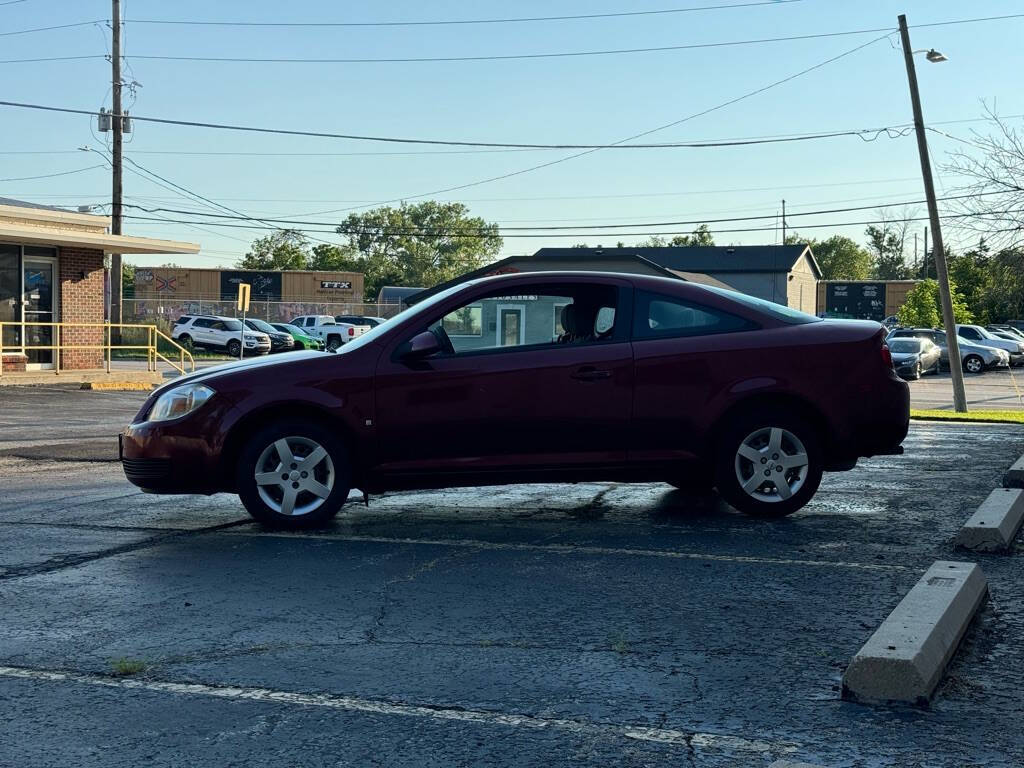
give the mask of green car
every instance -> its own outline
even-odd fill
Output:
[[[295,326],[284,323],[272,323],[271,325],[278,330],[290,334],[295,341],[295,349],[324,350],[326,345],[323,340],[308,335],[301,329]]]

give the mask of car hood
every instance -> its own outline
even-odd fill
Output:
[[[274,356],[244,359],[204,368],[177,378],[161,386],[154,394],[188,383],[209,383],[216,389],[214,382],[219,378],[254,369],[272,369],[284,366],[300,366],[312,359],[321,359],[332,353],[308,350],[306,351],[295,351],[283,356]],[[267,374],[273,375],[273,370],[267,370]]]

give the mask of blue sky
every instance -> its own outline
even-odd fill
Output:
[[[363,3],[314,0],[293,3],[124,0],[126,76],[142,84],[131,110],[140,115],[360,134],[513,142],[608,143],[690,115],[791,75],[877,37],[877,33],[696,50],[512,61],[362,64],[287,64],[180,62],[142,59],[146,55],[343,58],[499,55],[682,45],[895,26],[900,11],[914,24],[1024,12],[1023,2],[807,0],[761,6],[623,18],[487,25],[331,28],[188,27],[131,23],[130,19],[181,19],[229,21],[401,21],[595,13],[726,4],[737,0],[553,0],[507,3],[466,1]],[[783,196],[790,212],[918,199],[922,195],[914,136],[865,142],[855,136],[803,143],[707,149],[607,150],[529,173],[437,197],[465,201],[473,213],[510,226],[776,216]],[[508,173],[571,154],[559,151],[352,155],[344,153],[401,152],[400,146],[332,139],[268,136],[137,123],[125,155],[174,182],[251,215],[286,217],[401,198]],[[903,59],[894,35],[789,83],[646,138],[658,142],[776,135],[897,125],[911,120]],[[1022,19],[911,30],[914,48],[936,47],[951,59],[945,64],[918,63],[926,122],[979,118],[986,99],[1006,115],[1024,114]],[[75,147],[105,144],[89,117],[0,108],[0,180],[54,174],[94,166],[100,159]],[[0,99],[86,109],[110,106],[109,64],[96,60],[0,64]],[[232,264],[260,232],[125,220],[125,233],[198,241],[204,254],[174,261],[204,267]],[[109,201],[109,170],[98,169],[45,179],[0,181],[0,196],[68,206]],[[105,24],[2,37],[2,59],[105,54],[110,33]],[[28,0],[0,6],[0,33],[110,17],[107,0]],[[150,207],[199,208],[148,181],[126,173],[125,202]],[[614,243],[618,235],[605,233],[579,238],[506,239],[504,254],[525,253],[545,245]],[[719,243],[775,242],[776,232],[718,234]],[[932,134],[932,153],[939,164],[957,143]],[[824,236],[839,231],[862,240],[862,226],[803,231]],[[949,133],[966,137],[981,122],[942,126]],[[816,219],[822,223],[874,217],[869,211]],[[940,176],[940,194],[957,180]],[[345,213],[306,217],[330,222]],[[731,226],[775,225],[773,219]],[[284,153],[238,156],[223,152]]]

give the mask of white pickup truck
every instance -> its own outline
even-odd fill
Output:
[[[372,329],[370,325],[356,325],[348,323],[338,323],[332,315],[309,315],[294,318],[290,324],[301,329],[310,335],[323,340],[328,350],[335,351],[344,344]]]

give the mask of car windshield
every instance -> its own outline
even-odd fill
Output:
[[[721,295],[756,310],[770,315],[776,319],[789,324],[800,324],[817,322],[822,319],[777,303],[733,291],[710,286],[703,285],[700,287]]]
[[[981,337],[985,339],[996,340],[1001,340],[1000,338],[984,328],[976,327],[976,330],[980,333]]]
[[[224,325],[226,330],[231,331],[241,331],[243,326],[239,320],[231,319],[223,319]]]
[[[348,342],[337,350],[338,355],[354,351],[374,341],[377,337],[386,332],[396,324],[409,318],[427,312],[435,305],[445,300],[453,294],[477,282],[478,281],[468,281],[451,287],[428,298],[412,307],[404,309],[393,317],[383,321],[363,334]]]
[[[276,333],[277,331],[274,327],[264,321],[257,319],[250,319],[246,321],[250,326],[252,328],[259,331],[271,333]]]
[[[892,340],[889,344],[890,351],[894,353],[916,353],[920,351],[921,345],[921,341],[916,339],[907,339],[900,338]]]

